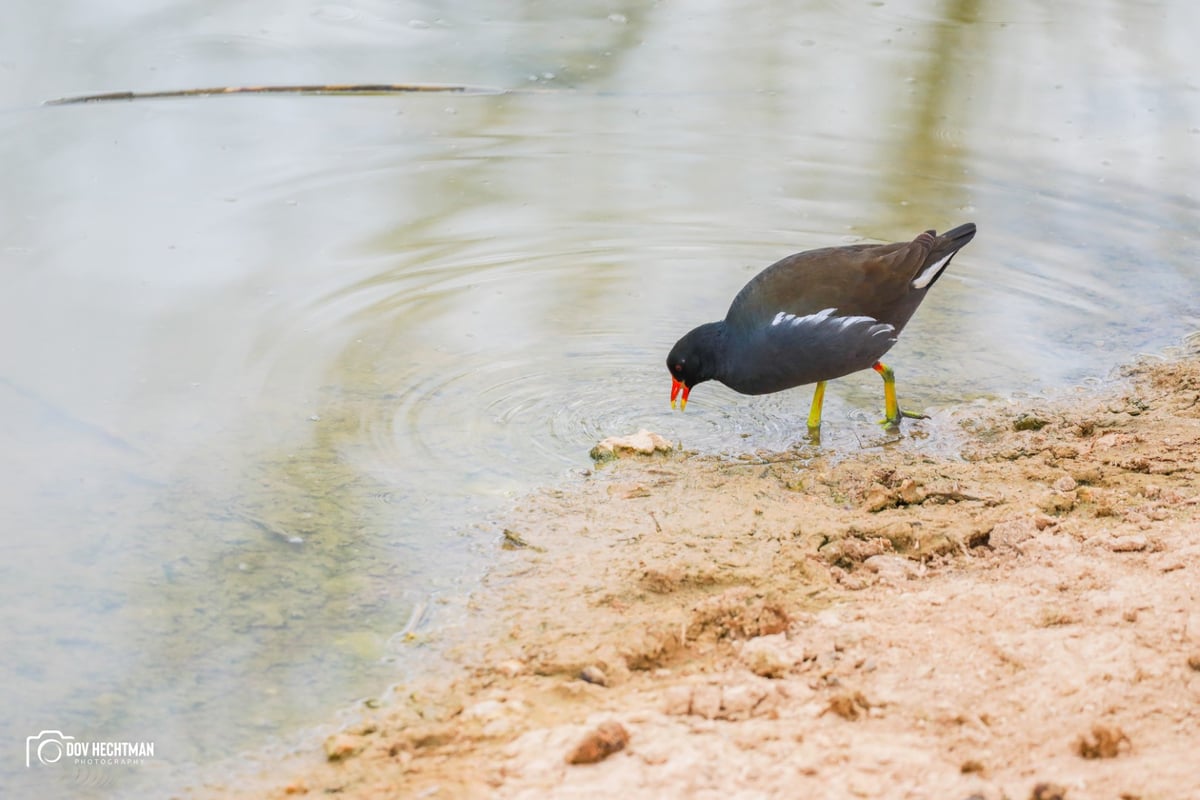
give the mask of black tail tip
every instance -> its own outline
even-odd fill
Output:
[[[976,233],[976,225],[972,222],[967,222],[941,234],[938,238],[952,240],[956,242],[961,242],[958,246],[964,245],[974,237]]]

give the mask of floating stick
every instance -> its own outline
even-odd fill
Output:
[[[64,105],[100,102],[123,101],[245,94],[357,95],[376,95],[422,93],[440,93],[482,95],[509,94],[510,90],[490,87],[455,84],[327,84],[319,85],[233,86],[139,92],[129,91],[70,96],[46,101],[44,105]]]

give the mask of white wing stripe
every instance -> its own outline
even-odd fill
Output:
[[[895,327],[888,323],[881,323],[874,318],[863,315],[856,315],[841,317],[832,316],[836,313],[836,308],[827,308],[813,314],[801,316],[781,311],[777,313],[770,323],[771,327],[787,326],[794,328],[801,325],[810,326],[820,326],[825,323],[838,325],[841,330],[845,331],[856,325],[869,325],[866,331],[867,336],[892,335],[895,331]]]
[[[836,312],[836,308],[828,308],[812,314],[801,316],[781,311],[777,313],[770,324],[772,327],[786,324],[794,327],[803,324],[814,324],[826,321],[830,316]],[[861,318],[856,318],[850,317],[845,319],[870,319],[865,317]]]

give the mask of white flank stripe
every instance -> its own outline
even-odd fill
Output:
[[[847,330],[856,325],[869,325],[865,332],[867,336],[891,335],[895,333],[895,327],[888,323],[881,323],[873,317],[862,315],[855,315],[843,317],[832,316],[836,313],[836,308],[827,308],[813,314],[799,316],[785,312],[778,312],[769,325],[773,327],[784,326],[795,328],[801,325],[815,327],[827,323],[838,326],[843,331]]]
[[[842,328],[845,329],[855,324],[862,323],[874,323],[878,321],[868,316],[850,316],[836,318],[835,321],[840,323]]]
[[[878,323],[872,326],[868,330],[868,334],[874,336],[882,334],[889,334],[894,333],[895,329],[893,325],[885,323]]]

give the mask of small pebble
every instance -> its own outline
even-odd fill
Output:
[[[757,675],[769,678],[780,678],[792,667],[793,663],[786,653],[787,642],[784,633],[774,635],[757,637],[746,642],[741,649],[739,656],[741,662]]]
[[[595,665],[589,665],[580,671],[579,678],[585,682],[604,687],[609,685],[607,676],[601,668]]]
[[[339,733],[328,737],[323,744],[328,761],[340,761],[355,755],[365,747],[365,741],[360,737],[345,733]]]
[[[1076,753],[1086,759],[1109,759],[1114,758],[1131,748],[1131,742],[1129,738],[1119,727],[1094,724],[1090,735],[1082,735],[1076,740],[1075,747]]]
[[[1075,479],[1069,475],[1064,475],[1057,480],[1053,485],[1054,489],[1059,492],[1070,492],[1075,490],[1077,486],[1077,483]]]
[[[586,735],[566,758],[567,764],[587,764],[596,763],[625,748],[630,738],[627,730],[619,723],[614,720],[602,723]]]
[[[1137,534],[1116,537],[1110,544],[1109,549],[1114,552],[1138,552],[1146,550],[1149,545],[1147,538],[1145,536]]]
[[[1046,782],[1042,782],[1035,785],[1030,796],[1030,800],[1066,800],[1067,793],[1065,788],[1056,784]]]

